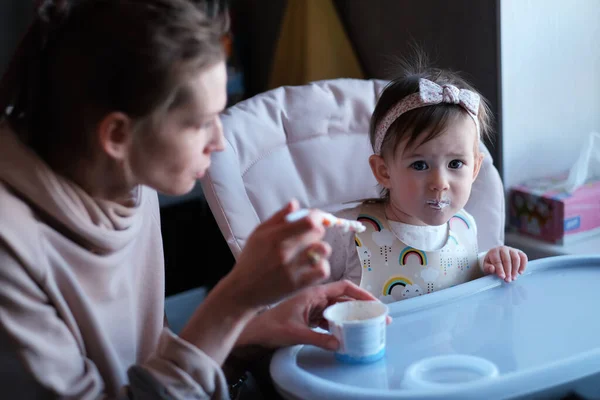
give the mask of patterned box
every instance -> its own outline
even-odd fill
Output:
[[[600,180],[591,181],[578,188],[571,193],[553,189],[566,179],[566,174],[558,176],[532,180],[511,188],[509,196],[509,224],[519,232],[548,242],[560,244],[570,243],[595,234],[600,234]]]

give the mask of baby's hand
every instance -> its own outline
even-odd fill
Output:
[[[526,254],[520,250],[506,246],[499,246],[488,251],[484,260],[484,272],[488,274],[494,274],[508,282],[516,280],[518,275],[522,274],[525,270],[528,259]]]

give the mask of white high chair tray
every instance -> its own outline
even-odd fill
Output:
[[[597,310],[600,305],[600,256],[560,256],[531,261],[525,274],[509,285],[491,275],[448,289],[388,305],[393,321],[387,328],[387,345],[385,358],[372,364],[355,365],[345,364],[335,359],[333,353],[311,346],[296,346],[277,350],[269,368],[276,387],[283,396],[289,399],[460,399],[557,398],[572,393],[588,398],[600,398],[600,315]],[[451,363],[437,371],[427,366],[417,367],[429,380],[426,387],[409,386],[404,375],[411,367],[434,355]],[[476,365],[458,367],[452,355],[476,356],[479,361],[496,367],[497,376],[479,379]]]

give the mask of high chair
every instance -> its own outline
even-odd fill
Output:
[[[262,93],[232,106],[223,113],[222,121],[227,148],[222,152],[213,154],[211,167],[201,182],[203,192],[221,231],[236,259],[250,234],[259,223],[267,219],[293,197],[298,199],[302,207],[318,208],[331,212],[356,204],[356,200],[379,196],[377,183],[370,170],[367,158],[373,153],[368,138],[369,120],[379,94],[387,82],[382,80],[368,80],[342,78],[320,81],[298,86],[285,86]],[[474,216],[478,226],[479,250],[484,251],[504,243],[505,205],[503,185],[489,152],[482,143],[480,147],[485,155],[481,170],[474,184],[466,210]]]
[[[537,259],[529,264],[525,276],[508,285],[491,275],[427,295],[390,304],[389,309],[394,321],[387,328],[386,357],[366,368],[336,362],[330,352],[310,346],[299,345],[278,349],[269,364],[270,377],[277,392],[287,399],[400,399],[529,398],[533,397],[561,398],[572,393],[588,398],[600,398],[600,358],[597,319],[590,318],[600,297],[594,283],[598,281],[600,257],[571,257]],[[258,95],[226,110],[222,118],[228,149],[213,156],[213,163],[201,185],[212,212],[234,256],[238,257],[251,231],[292,198],[297,198],[302,206],[332,211],[349,206],[358,199],[378,196],[378,190],[367,161],[371,151],[367,134],[370,114],[386,81],[376,80],[335,79],[315,82],[307,85],[282,87]],[[485,158],[466,208],[477,220],[480,251],[487,250],[504,242],[504,191],[499,175],[486,148],[481,145]],[[555,295],[557,287],[578,287],[567,296]],[[556,323],[556,315],[567,316],[570,324]]]
[[[600,298],[596,283],[600,275],[600,256],[582,257],[566,256],[536,260],[529,263],[526,274],[516,282],[505,284],[493,274],[437,292],[388,305],[393,321],[386,329],[385,358],[366,367],[336,362],[332,353],[309,345],[299,345],[278,349],[269,363],[270,380],[261,380],[261,389],[271,383],[284,399],[308,398],[318,400],[406,399],[525,398],[562,398],[572,393],[577,398],[600,399],[600,352],[597,319],[591,318]],[[212,212],[234,256],[238,257],[251,231],[292,198],[297,198],[302,206],[332,211],[349,206],[358,199],[377,196],[378,190],[367,161],[371,151],[367,135],[370,114],[386,81],[339,79],[321,81],[294,87],[281,87],[258,95],[227,109],[222,118],[227,145],[226,151],[213,155],[213,164],[201,185]],[[479,248],[483,251],[504,243],[504,193],[501,180],[487,149],[481,145],[485,158],[466,208],[477,220]],[[576,287],[575,291],[563,296],[555,288]],[[569,323],[557,323],[557,315],[568,319]]]

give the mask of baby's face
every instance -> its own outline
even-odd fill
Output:
[[[441,225],[447,222],[454,214],[465,206],[470,195],[472,185],[480,168],[482,157],[478,150],[478,138],[476,126],[472,118],[465,114],[449,124],[443,133],[436,138],[421,144],[421,140],[417,140],[415,145],[408,147],[403,143],[399,144],[394,158],[389,158],[386,162],[389,178],[387,186],[390,192],[390,203],[387,211],[388,217],[406,223],[416,225]],[[426,137],[426,131],[420,137]]]

